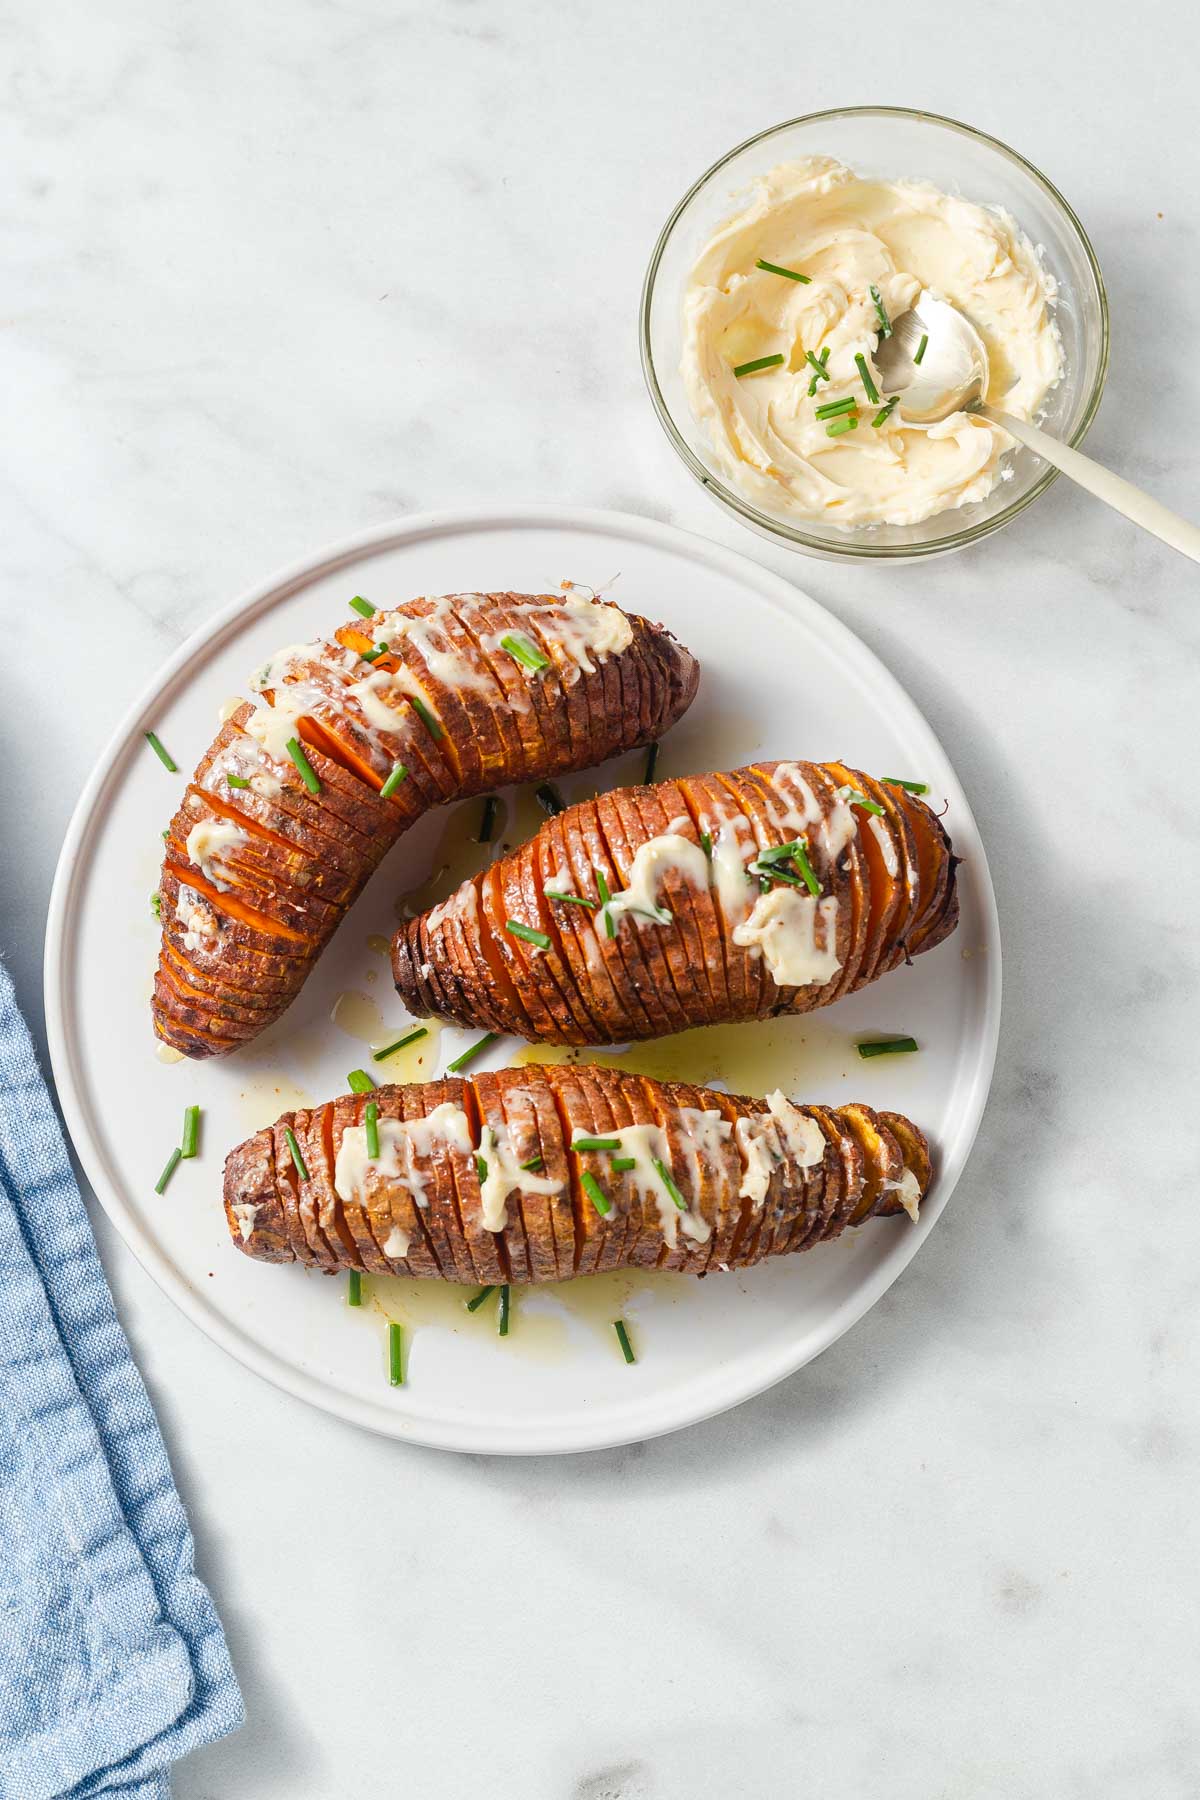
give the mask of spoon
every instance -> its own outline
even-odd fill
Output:
[[[914,423],[933,424],[965,409],[988,419],[1101,500],[1184,555],[1200,562],[1200,530],[1120,477],[1036,427],[984,402],[990,375],[986,346],[970,321],[951,304],[923,290],[914,307],[892,321],[891,335],[880,338],[874,357],[884,395],[896,395],[903,416]],[[928,339],[920,363],[915,362],[922,338]]]

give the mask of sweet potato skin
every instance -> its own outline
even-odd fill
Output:
[[[662,628],[610,604],[576,596],[500,594],[429,597],[340,627],[330,640],[283,651],[259,673],[260,706],[245,704],[226,719],[188,784],[168,831],[159,888],[162,946],[151,1011],[157,1037],[190,1057],[227,1054],[255,1036],[290,1004],[334,930],[394,841],[433,804],[596,764],[660,735],[690,706],[700,675],[695,659]],[[307,782],[271,721],[282,720],[300,745],[316,786]],[[381,792],[398,762],[407,771],[386,799]],[[525,645],[529,667],[500,643],[505,637]]]
[[[920,797],[837,763],[774,762],[603,794],[551,819],[534,838],[459,889],[449,902],[401,925],[392,941],[394,983],[408,1011],[552,1043],[595,1045],[666,1035],[700,1025],[748,1020],[823,1007],[945,940],[958,922],[954,856],[942,823]],[[774,977],[768,956],[737,935],[765,880],[741,889],[722,884],[723,845],[738,868],[802,835],[821,898],[814,905],[834,909],[824,928],[836,965],[828,978],[790,987]],[[615,932],[602,927],[604,896],[628,888],[639,849],[666,836],[709,851],[707,880],[701,882],[668,865],[654,891],[670,922],[624,917]],[[507,920],[536,928],[551,938],[549,949],[533,949],[507,933]],[[499,962],[508,978],[497,985],[486,973]],[[783,878],[798,892],[797,864]],[[455,981],[442,978],[453,962]],[[555,900],[565,888],[575,900]]]
[[[778,1135],[773,1102],[733,1096],[588,1065],[529,1067],[341,1097],[309,1112],[287,1114],[231,1151],[224,1167],[224,1206],[233,1242],[251,1258],[334,1269],[357,1268],[460,1282],[550,1282],[621,1267],[656,1267],[699,1275],[742,1266],[834,1238],[848,1225],[900,1210],[894,1194],[907,1174],[910,1206],[927,1193],[933,1173],[928,1144],[916,1125],[901,1115],[875,1113],[866,1107],[799,1107],[786,1116],[801,1121],[801,1144]],[[454,1121],[443,1140],[422,1140],[415,1181],[381,1163],[335,1185],[337,1159],[347,1131],[361,1132],[368,1098],[382,1120],[428,1126],[436,1108],[450,1109]],[[660,1148],[683,1204],[678,1210],[633,1174],[615,1170],[611,1151],[571,1148],[577,1138],[604,1139],[622,1131]],[[479,1153],[485,1126],[519,1168],[536,1165],[538,1193],[517,1184],[506,1196],[502,1230],[483,1223]],[[768,1177],[757,1191],[748,1185],[753,1153],[745,1144],[766,1132]],[[290,1129],[301,1148],[308,1179],[300,1177],[286,1141]],[[594,1178],[610,1208],[602,1216],[590,1197],[584,1175]]]

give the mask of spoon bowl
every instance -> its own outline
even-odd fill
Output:
[[[981,404],[988,390],[990,371],[987,351],[981,336],[966,316],[951,304],[923,289],[914,307],[892,321],[890,334],[881,338],[874,359],[884,396],[896,395],[905,418],[915,424],[932,424]]]

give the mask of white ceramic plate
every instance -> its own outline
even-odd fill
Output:
[[[223,611],[172,658],[118,729],[78,805],[63,848],[49,911],[45,976],[50,1051],[64,1113],[90,1182],[127,1245],[190,1318],[247,1366],[292,1393],[358,1424],[415,1443],[488,1453],[564,1452],[642,1439],[718,1413],[800,1368],[862,1316],[902,1271],[946,1205],[975,1137],[991,1080],[999,1018],[1001,947],[984,849],[956,777],[930,729],[895,680],[846,629],[788,583],[703,540],[646,520],[561,507],[424,516],[366,533],[290,568]],[[160,831],[215,729],[217,709],[276,646],[329,632],[358,592],[384,606],[424,592],[554,589],[563,578],[599,586],[620,571],[613,597],[672,628],[700,657],[704,675],[694,709],[662,746],[661,774],[734,766],[755,756],[836,757],[879,773],[927,780],[961,855],[962,925],[949,942],[838,1006],[804,1020],[740,1027],[713,1039],[712,1071],[730,1087],[783,1083],[799,1100],[862,1101],[909,1112],[932,1139],[939,1173],[919,1222],[877,1221],[811,1253],[706,1281],[660,1276],[516,1295],[512,1335],[501,1342],[486,1308],[467,1318],[461,1290],[404,1282],[356,1313],[345,1305],[345,1283],[300,1269],[254,1265],[230,1246],[218,1197],[225,1150],[291,1105],[334,1096],[371,1053],[330,1019],[342,992],[362,994],[341,1016],[379,1006],[389,1026],[404,1021],[384,963],[367,942],[393,929],[395,896],[424,877],[445,834],[445,811],[426,820],[388,857],[287,1016],[251,1049],[223,1062],[165,1064],[157,1057],[148,1008],[158,933],[147,900],[157,881]],[[163,1198],[153,1188],[190,1102],[204,1106],[202,1156],[178,1169]],[[409,1325],[406,1385],[392,1389],[385,1376],[383,1304]],[[853,1049],[857,1034],[913,1033],[922,1054],[862,1061]],[[639,1355],[632,1368],[621,1360],[609,1319],[627,1316]],[[142,741],[155,728],[181,767],[170,777]],[[429,1077],[468,1039],[447,1030]],[[629,1067],[671,1054],[670,1045],[628,1050]],[[478,1066],[501,1064],[517,1046],[508,1040]],[[564,781],[566,795],[593,790],[593,776]],[[627,759],[602,784],[635,777]]]

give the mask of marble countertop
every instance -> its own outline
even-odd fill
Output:
[[[655,231],[687,183],[725,148],[769,121],[873,98],[961,114],[1024,151],[1069,196],[1093,237],[1113,302],[1113,373],[1090,449],[1182,511],[1200,513],[1200,374],[1185,354],[1200,296],[1194,115],[1198,18],[1161,0],[1135,8],[909,4],[882,53],[773,0],[633,6],[298,1],[260,6],[21,0],[10,10],[4,128],[8,224],[0,381],[4,395],[2,938],[25,1008],[39,1026],[41,938],[54,860],[75,795],[118,716],[169,650],[229,596],[308,548],[413,509],[549,498],[670,519],[744,551],[801,584],[880,652],[926,712],[962,775],[990,850],[1005,939],[1006,1011],[995,1091],[971,1166],[942,1225],[885,1301],[817,1363],[732,1415],[647,1446],[559,1461],[468,1460],[372,1440],[277,1393],[236,1366],[171,1308],[97,1214],[101,1251],[163,1423],[247,1696],[248,1727],[178,1769],[178,1800],[364,1800],[486,1791],[497,1800],[689,1800],[704,1794],[984,1800],[1193,1796],[1200,1769],[1196,1570],[1200,1565],[1200,1218],[1195,1175],[1200,629],[1196,570],[1062,482],[1004,535],[937,565],[862,572],[776,553],[720,514],[675,463],[642,391],[635,341],[636,294]],[[961,91],[966,42],[979,91]]]

